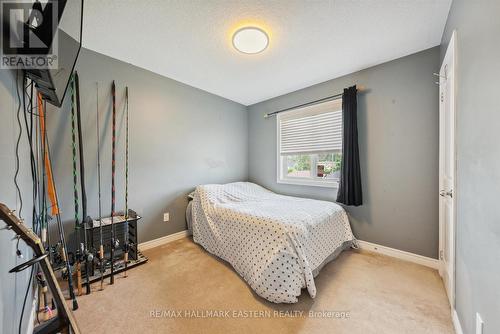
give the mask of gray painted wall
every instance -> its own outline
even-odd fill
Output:
[[[3,229],[6,225],[0,220],[0,333],[17,333],[24,296],[28,287],[29,269],[17,274],[7,273],[10,269],[24,262],[31,257],[31,252],[22,240],[18,245],[25,258],[17,258],[16,253],[17,239],[12,231]],[[18,104],[17,102],[15,72],[0,70],[0,158],[0,201],[19,214],[20,204],[14,183],[15,165],[15,144],[17,140],[18,130],[16,114]],[[21,216],[31,228],[31,175],[29,169],[29,153],[24,131],[19,147],[20,161],[20,172],[18,178],[18,183],[22,192],[23,206]],[[23,319],[29,319],[33,307],[32,290],[30,287]],[[22,332],[27,330],[28,321],[25,320]]]
[[[335,191],[325,188],[278,185],[276,181],[276,119],[263,119],[263,113],[333,94],[354,83],[367,88],[359,97],[359,121],[361,156],[365,205],[358,208],[348,208],[356,235],[361,239],[432,257],[437,257],[438,237],[437,205],[438,157],[438,93],[432,74],[439,68],[439,48],[434,48],[254,105],[249,108],[108,57],[88,50],[82,50],[77,66],[80,75],[89,211],[94,217],[97,213],[96,134],[96,81],[99,81],[99,113],[101,122],[102,182],[103,209],[106,215],[110,209],[110,145],[111,80],[115,79],[117,84],[118,135],[117,194],[123,194],[124,103],[124,86],[129,85],[131,121],[130,206],[144,216],[140,226],[140,241],[146,241],[185,229],[184,211],[187,203],[186,196],[197,184],[227,182],[249,179],[281,193],[334,201]],[[69,232],[72,227],[71,134],[68,97],[61,110],[48,108],[48,127],[63,215]],[[14,164],[13,145],[15,138],[15,85],[11,72],[0,71],[2,110],[8,123],[7,130],[1,132],[1,158],[6,170],[0,177],[2,191],[0,200],[14,206],[16,202],[12,179]],[[3,332],[11,332],[13,316],[18,313],[26,276],[16,281],[2,270],[1,308]],[[0,234],[2,254],[0,258],[2,269],[15,265],[15,247],[5,230]],[[29,192],[30,178],[25,169],[22,173],[22,186]],[[162,213],[170,211],[170,223],[163,223]],[[117,208],[123,209],[123,196],[117,197]]]
[[[80,79],[81,102],[86,170],[86,181],[89,215],[96,217],[98,210],[97,193],[96,80],[99,84],[99,110],[101,130],[101,183],[103,216],[110,216],[111,191],[111,81],[115,80],[117,88],[117,138],[116,209],[124,211],[124,178],[125,126],[124,109],[125,85],[129,86],[130,133],[129,206],[144,218],[140,221],[139,241],[144,242],[186,229],[185,214],[187,195],[198,184],[228,182],[246,180],[248,175],[248,144],[246,107],[228,100],[89,50],[83,49],[79,57],[77,67]],[[73,223],[72,166],[70,100],[68,95],[61,109],[50,108],[48,112],[48,131],[52,144],[51,148],[55,165],[54,172],[61,196],[62,217],[71,227]],[[170,222],[163,222],[163,212],[170,212]]]
[[[248,175],[248,136],[246,107],[236,103],[125,63],[88,50],[82,50],[77,65],[80,77],[87,184],[87,192],[89,200],[89,214],[95,217],[97,213],[96,132],[96,81],[99,81],[99,112],[101,124],[102,184],[103,212],[108,216],[110,210],[111,140],[111,81],[115,78],[117,86],[118,135],[117,164],[117,209],[124,210],[124,87],[129,85],[130,100],[130,185],[129,206],[142,215],[139,233],[140,243],[186,229],[185,223],[186,195],[198,184],[228,182],[246,180]],[[71,154],[71,122],[68,95],[61,110],[49,106],[47,114],[49,136],[63,219],[69,235],[73,229],[73,208]],[[15,163],[14,149],[17,130],[16,114],[17,106],[14,74],[3,69],[0,73],[0,92],[2,129],[0,133],[0,201],[14,208],[19,207],[13,182]],[[15,333],[29,276],[27,271],[17,275],[9,274],[8,270],[30,257],[21,241],[20,245],[25,255],[24,260],[16,257],[12,231],[0,230],[0,315],[0,333]],[[28,169],[29,157],[24,136],[21,145],[21,171],[19,179],[23,194],[24,204],[23,215],[26,221],[30,222],[31,177]],[[31,293],[27,302],[25,317],[29,318],[33,300]],[[170,212],[170,223],[163,222],[163,212]],[[56,231],[56,226],[52,225],[52,236]]]
[[[467,0],[454,0],[446,26],[442,41],[441,55],[443,58],[453,30],[457,29],[457,115],[456,119],[457,171],[457,205],[456,286],[456,309],[465,334],[475,334],[475,314],[479,311],[485,323],[484,334],[500,333],[500,289],[498,285],[500,281],[500,212],[498,205],[500,182],[500,147],[499,143],[500,123],[500,104],[498,99],[500,71],[500,2],[496,0],[471,1]]]
[[[249,179],[279,193],[335,201],[336,189],[276,184],[276,118],[263,119],[265,113],[321,98],[341,91],[346,87],[355,84],[366,87],[366,92],[358,94],[358,121],[360,152],[364,197],[364,206],[348,208],[354,232],[359,239],[435,258],[438,251],[438,89],[432,74],[439,69],[439,46],[431,49],[272,99],[249,107]]]

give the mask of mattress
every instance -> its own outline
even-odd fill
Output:
[[[192,202],[191,220],[194,241],[202,246],[209,252],[230,263],[236,271],[258,295],[274,303],[296,303],[304,287],[313,299],[317,295],[314,279],[324,265],[335,258],[341,251],[350,247],[356,247],[357,243],[353,235],[346,212],[340,205],[330,202],[279,195],[256,184],[245,182],[238,182],[222,185],[215,184],[198,186]]]

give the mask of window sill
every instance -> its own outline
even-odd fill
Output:
[[[294,185],[309,186],[338,189],[339,185],[337,181],[328,181],[330,182],[325,181],[305,180],[306,179],[298,180],[282,179],[278,179],[277,182],[279,184],[287,184]]]

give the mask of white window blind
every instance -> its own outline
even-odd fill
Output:
[[[279,145],[280,155],[304,154],[319,152],[337,152],[342,150],[342,120],[341,99],[286,112],[278,115]]]

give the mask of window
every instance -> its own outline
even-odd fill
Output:
[[[336,100],[281,113],[277,115],[278,151],[278,183],[319,186],[326,187],[338,187],[342,154],[342,102],[340,98]]]

